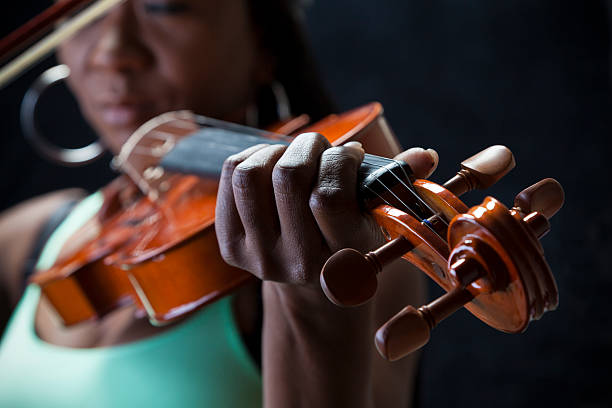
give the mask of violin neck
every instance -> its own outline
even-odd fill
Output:
[[[278,144],[287,145],[291,141],[243,133],[232,130],[211,127],[202,129],[180,140],[172,150],[160,161],[160,166],[168,171],[215,178],[220,176],[224,161],[230,156],[258,144]],[[397,187],[403,188],[412,187],[413,176],[410,167],[404,162],[373,155],[366,153],[358,171],[358,184],[359,196],[364,206],[369,208],[380,203],[382,198],[390,193]]]

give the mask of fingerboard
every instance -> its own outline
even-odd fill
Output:
[[[289,141],[275,139],[238,132],[232,130],[209,127],[200,130],[180,140],[174,148],[160,161],[160,166],[169,171],[190,174],[194,174],[204,177],[219,177],[225,160],[232,155],[259,144],[275,144],[288,145]],[[414,178],[412,170],[407,163],[366,153],[358,171],[358,196],[364,206],[369,207],[381,203],[389,203],[390,197],[397,196],[394,192],[398,186],[410,190],[411,194],[416,195],[412,183]],[[421,219],[429,217],[431,213],[418,197],[415,205],[409,209]]]

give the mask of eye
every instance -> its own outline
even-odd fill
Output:
[[[160,1],[158,2],[148,2],[144,3],[144,7],[145,11],[149,14],[158,15],[174,15],[182,13],[189,10],[188,5],[184,3],[176,1]]]

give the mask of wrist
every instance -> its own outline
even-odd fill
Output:
[[[345,406],[360,407],[372,399],[372,355],[375,351],[372,328],[373,314],[371,305],[366,305],[355,308],[341,308],[331,303],[325,296],[321,289],[269,282],[264,282],[264,326],[263,341],[264,375],[268,378],[284,378],[297,372],[309,373],[303,379],[282,396],[307,406],[332,407]]]
[[[270,311],[275,314],[279,313],[296,328],[303,325],[307,327],[318,326],[319,330],[329,329],[337,333],[342,331],[359,332],[370,332],[373,319],[373,301],[357,307],[344,308],[333,304],[325,295],[320,286],[302,286],[266,281],[263,285],[264,309]]]

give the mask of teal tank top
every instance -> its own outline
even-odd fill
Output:
[[[30,284],[15,310],[0,345],[0,407],[12,408],[133,407],[262,407],[262,382],[260,374],[244,345],[233,316],[230,298],[226,297],[206,307],[175,327],[156,336],[118,346],[86,349],[75,349],[49,344],[37,337],[34,326],[35,311],[40,297],[40,288]],[[41,254],[38,267],[48,267],[53,263],[63,242],[80,226],[97,212],[102,202],[101,194],[97,193],[82,201],[53,234]]]

